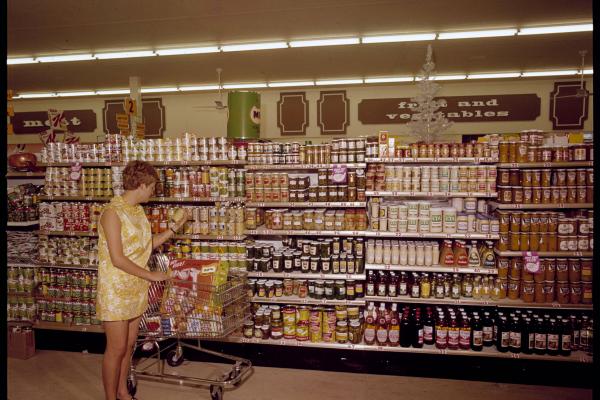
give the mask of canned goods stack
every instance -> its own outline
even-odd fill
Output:
[[[166,197],[185,198],[194,197],[207,198],[230,197],[244,197],[245,193],[245,171],[241,169],[228,168],[224,167],[185,167],[177,168],[170,167],[157,169],[159,176],[159,181],[156,186],[155,197]]]
[[[39,194],[42,189],[42,186],[35,186],[31,184],[26,184],[24,185],[20,185],[10,188],[11,193],[8,193],[7,200],[8,221],[13,222],[38,221],[38,215]]]
[[[69,195],[73,196],[85,196],[108,197],[113,197],[112,178],[112,170],[105,168],[82,168],[81,173],[81,177],[79,181],[78,192]]]
[[[98,239],[86,237],[78,238],[52,237],[40,236],[39,240],[38,255],[38,261],[43,264],[62,265],[70,265],[93,266],[98,264]]]
[[[40,268],[39,285],[37,295],[37,317],[40,321],[59,322],[69,325],[73,324],[78,325],[99,325],[100,321],[96,319],[95,306],[97,287],[97,271],[77,271],[61,269]]]
[[[300,341],[310,341],[314,343],[361,343],[363,334],[363,316],[359,306],[337,306],[333,308],[294,306],[289,305],[284,307],[276,306],[261,306],[255,309],[252,320],[245,323],[243,329],[244,337],[266,340],[271,339],[278,340],[283,338]]]
[[[278,280],[254,279],[248,279],[248,296],[253,297],[275,299],[285,296],[296,296],[299,298],[308,298],[320,300],[355,300],[365,297],[364,281],[346,280],[313,280],[291,279]]]
[[[385,191],[438,192],[496,192],[497,166],[489,165],[455,166],[409,166],[397,165],[369,164],[366,177],[366,190]]]
[[[487,203],[483,200],[478,200],[474,198],[453,198],[449,201],[389,201],[383,202],[378,198],[374,198],[369,202],[370,230],[375,231],[410,233],[474,233],[493,234],[498,233],[499,229],[498,219],[487,215]]]
[[[187,161],[236,160],[246,160],[246,151],[244,146],[240,144],[234,144],[231,139],[220,137],[198,137],[193,134],[185,133],[183,137],[158,139],[147,139],[139,140],[133,137],[125,138],[123,142],[123,160],[127,162],[132,160],[155,161],[163,162],[174,161],[178,162]]]
[[[527,303],[551,303],[555,301],[559,304],[592,304],[592,274],[593,258],[540,258],[540,268],[535,272],[530,272],[522,258],[512,258],[498,257],[498,278],[503,280],[503,286],[507,286],[508,298],[513,299],[519,298]]]
[[[100,216],[104,205],[100,203],[88,203],[62,202],[46,203],[42,202],[39,206],[40,220],[40,230],[45,231],[65,231],[88,232],[96,232]]]
[[[578,161],[589,161],[593,160],[593,145],[589,144],[569,145],[565,144],[559,146],[550,144],[545,146],[545,136],[542,131],[529,130],[531,131],[521,131],[519,138],[514,137],[499,142],[499,163],[506,163],[555,162]]]
[[[269,209],[264,212],[264,224],[267,229],[278,230],[344,230],[359,231],[366,230],[367,225],[366,216],[366,211],[362,209],[348,209],[342,210],[320,209],[290,210],[286,209]],[[256,229],[254,224],[262,220],[256,215],[246,215],[246,229]],[[254,209],[249,209],[248,214],[252,213]]]
[[[192,206],[180,207],[191,211],[192,218],[185,223],[182,234],[193,234],[219,236],[226,235],[232,236],[244,234],[244,207],[236,205],[234,206],[226,206],[216,202],[215,206],[210,206],[194,207]],[[149,206],[145,207],[145,211],[151,224],[151,229],[153,233],[157,233],[164,232],[173,221],[173,217],[176,209],[165,205],[158,206]]]
[[[406,272],[369,271],[366,282],[366,296],[397,297],[408,296],[412,298],[425,298],[448,299],[489,299],[496,300],[501,299],[502,282],[492,276],[477,274],[452,274],[448,273]]]
[[[312,164],[361,163],[365,161],[365,150],[366,138],[336,139],[330,143],[322,144],[306,144],[302,145],[297,142],[289,143],[270,142],[264,143],[250,143],[248,146],[248,161],[252,164]]]
[[[589,251],[593,250],[593,210],[579,210],[566,213],[552,211],[548,212],[524,212],[516,211],[510,212],[498,210],[497,214],[499,218],[500,230],[500,239],[497,243],[498,250],[503,251],[509,250],[514,251]]]
[[[41,163],[53,163],[68,162],[72,163],[79,162],[117,162],[121,161],[121,146],[122,136],[119,134],[106,134],[104,143],[82,144],[79,143],[73,144],[61,142],[49,143],[41,150]]]
[[[8,303],[7,312],[9,321],[34,321],[36,312],[34,297],[35,279],[33,268],[13,267],[9,267],[7,273],[7,281]]]
[[[429,144],[421,143],[414,143],[407,145],[400,144],[394,137],[390,137],[386,132],[385,136],[380,133],[379,140],[375,137],[366,144],[367,158],[396,158],[400,159],[409,158],[447,158],[466,157],[487,158],[498,159],[498,147],[499,135],[486,135],[488,140],[485,143],[472,141],[468,143],[433,143]]]
[[[183,240],[175,240],[165,246],[165,251],[171,258],[176,259],[213,260],[217,260],[228,265],[230,270],[234,269],[246,271],[247,267],[246,252],[246,245],[241,242],[223,242],[193,241],[189,239]]]
[[[498,174],[498,198],[500,203],[532,204],[573,203],[593,203],[593,168],[563,169],[499,169]]]

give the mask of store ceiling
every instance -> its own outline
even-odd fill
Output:
[[[491,1],[453,0],[405,1],[383,0],[334,0],[172,1],[140,0],[133,1],[69,0],[43,1],[9,0],[7,10],[8,57],[21,57],[73,53],[83,53],[202,45],[386,34],[505,28],[542,25],[590,22],[592,18],[592,0],[521,0]],[[141,76],[143,86],[216,83],[216,67],[223,67],[223,82],[256,82],[417,74],[424,58],[427,43],[433,43],[438,74],[447,74],[555,69],[578,69],[580,62],[579,50],[588,50],[586,66],[592,66],[592,32],[544,35],[435,41],[269,50],[130,59],[18,65],[8,66],[8,87],[18,92],[73,90],[128,87],[129,76]]]

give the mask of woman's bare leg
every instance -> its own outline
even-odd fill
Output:
[[[126,352],[122,360],[120,367],[119,383],[117,392],[120,400],[130,399],[131,397],[128,392],[127,387],[127,377],[129,373],[131,358],[137,339],[141,316],[136,318],[135,318],[128,321],[128,335]]]
[[[121,365],[124,357],[127,352],[127,343],[129,326],[128,321],[104,321],[104,328],[106,336],[106,347],[103,360],[102,367],[103,382],[105,391],[105,400],[116,400]]]

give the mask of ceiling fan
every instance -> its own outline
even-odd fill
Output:
[[[192,106],[193,109],[212,109],[221,110],[226,109],[229,107],[223,103],[222,95],[222,91],[221,78],[222,68],[218,67],[216,70],[218,76],[219,100],[214,101],[215,105],[211,106]]]
[[[568,98],[586,98],[593,95],[593,93],[588,91],[584,87],[584,64],[585,55],[587,54],[587,50],[582,50],[578,53],[581,55],[582,59],[580,74],[580,87],[577,89],[575,94],[566,95],[562,96],[555,97],[555,99]]]

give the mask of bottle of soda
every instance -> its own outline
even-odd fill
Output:
[[[436,348],[441,349],[446,349],[448,345],[448,329],[444,314],[440,313],[437,319],[435,329],[435,342]]]
[[[572,314],[568,317],[570,318],[571,325],[573,329],[573,335],[572,339],[571,348],[574,352],[580,349],[580,340],[581,322],[577,317],[576,315]]]
[[[417,308],[414,318],[413,329],[414,332],[412,345],[416,348],[422,348],[424,343],[424,326],[423,321],[421,318],[420,312]]]
[[[573,329],[571,321],[566,318],[562,318],[562,327],[560,339],[560,354],[565,356],[569,356],[571,354],[572,348]]]
[[[489,312],[485,311],[482,323],[483,346],[487,347],[491,347],[494,343],[495,340],[494,335],[494,323],[491,317]]]
[[[424,344],[431,345],[435,344],[435,321],[431,309],[428,309],[425,317],[423,323],[423,328]]]
[[[406,348],[410,347],[413,341],[414,331],[410,320],[410,316],[409,312],[404,312],[401,319],[400,324],[400,346]]]
[[[379,346],[383,346],[387,345],[388,339],[388,325],[386,319],[386,313],[385,304],[381,302],[378,312],[377,318],[376,339]]]
[[[522,330],[521,325],[519,319],[516,317],[512,319],[512,320],[509,326],[509,345],[511,353],[517,353],[521,352],[522,342]]]
[[[549,321],[547,335],[547,353],[551,355],[558,355],[560,346],[560,334],[561,329],[555,318],[551,318]]]
[[[583,315],[581,319],[580,336],[580,350],[587,352],[590,347],[590,339],[589,335],[590,331],[588,328],[589,322],[589,318],[587,315]]]
[[[366,311],[365,309],[365,323],[364,340],[367,345],[372,345],[375,343],[376,339],[377,318],[377,314],[373,303],[369,303]]]
[[[542,355],[546,353],[547,347],[547,329],[546,324],[543,318],[539,318],[536,320],[535,331],[535,348],[534,350],[535,354]]]
[[[392,309],[390,313],[391,315],[389,327],[388,337],[389,345],[396,348],[399,344],[400,336],[400,330],[399,317],[397,309],[397,303],[392,304]]]
[[[376,296],[380,296],[383,297],[387,296],[387,286],[388,282],[387,275],[388,274],[383,271],[379,271],[378,278],[375,283],[376,289]]]
[[[478,315],[473,317],[471,325],[471,349],[474,351],[482,351],[484,345],[483,336],[483,323]]]
[[[506,316],[502,316],[498,327],[497,340],[497,350],[501,352],[508,352],[510,345],[510,328]]]
[[[375,296],[375,283],[376,279],[375,275],[375,271],[371,270],[370,270],[367,276],[366,283],[366,295],[369,296]]]
[[[452,315],[449,322],[448,327],[448,349],[453,350],[457,350],[459,347],[459,335],[460,333],[458,323],[456,317]]]
[[[460,323],[459,332],[459,348],[463,350],[469,350],[471,347],[471,332],[472,328],[469,320],[467,314],[462,314]]]

